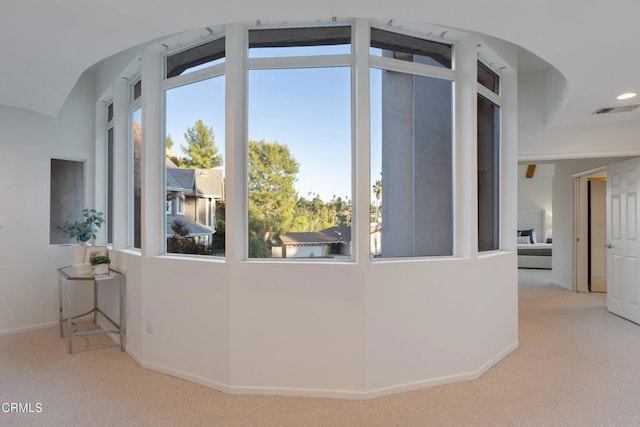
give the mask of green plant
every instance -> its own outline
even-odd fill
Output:
[[[108,256],[100,255],[95,257],[90,260],[91,265],[108,264],[110,263],[110,259]]]
[[[74,238],[79,242],[86,242],[91,239],[95,239],[98,232],[101,226],[105,221],[103,217],[103,213],[99,212],[94,209],[83,209],[83,213],[84,221],[66,221],[62,227],[60,227],[70,238]]]

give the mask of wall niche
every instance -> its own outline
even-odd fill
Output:
[[[71,239],[60,229],[67,220],[74,221],[82,220],[82,211],[84,204],[84,161],[56,159],[51,158],[50,195],[50,243],[51,245],[76,243]]]

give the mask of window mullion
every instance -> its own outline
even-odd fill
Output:
[[[225,70],[226,66],[224,62],[221,64],[217,64],[211,67],[168,79],[161,82],[161,89],[166,90],[171,89],[200,81],[225,75]]]
[[[259,58],[251,58],[247,59],[247,69],[252,70],[283,69],[300,68],[344,67],[342,66],[350,66],[352,62],[352,55],[325,55],[323,56],[311,56],[289,57]]]
[[[485,87],[480,84],[477,84],[477,90],[479,94],[494,104],[498,106],[502,105],[501,104],[501,97]]]
[[[369,37],[370,31],[369,22],[364,19],[357,19],[354,25],[353,34],[354,69],[352,70],[353,78],[353,128],[355,144],[353,151],[353,184],[354,192],[353,215],[355,219],[352,229],[356,231],[352,236],[352,242],[355,242],[353,255],[357,263],[368,263],[370,258],[370,192],[370,172],[371,168],[370,153],[370,102]]]
[[[385,57],[371,56],[370,61],[371,67],[376,68],[393,71],[411,74],[448,80],[455,80],[456,72],[453,70],[422,64],[408,62]]]

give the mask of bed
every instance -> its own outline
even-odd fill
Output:
[[[534,208],[528,209],[519,209],[518,214],[518,268],[541,269],[552,269],[552,245],[551,240],[546,237],[547,232],[546,227],[546,209]]]

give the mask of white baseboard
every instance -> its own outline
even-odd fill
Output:
[[[208,387],[229,394],[308,397],[341,399],[350,400],[366,400],[441,385],[473,380],[479,377],[504,358],[519,347],[519,341],[511,345],[488,361],[475,371],[437,378],[396,385],[365,391],[328,389],[248,386],[232,386],[211,380],[158,364],[146,362],[137,355],[128,350],[127,351],[137,362],[142,367]]]
[[[132,356],[143,368],[148,369],[168,375],[185,380],[211,388],[225,393],[232,394],[232,390],[228,385],[221,383],[202,377],[190,374],[182,371],[157,364],[147,362],[140,359],[138,355]],[[126,351],[130,353],[132,353],[128,350]]]
[[[411,391],[442,385],[466,381],[470,381],[478,378],[520,346],[518,340],[515,343],[498,354],[474,371],[436,378],[409,383],[391,386],[367,391],[363,393],[365,395],[364,399],[369,399],[381,397],[399,393]]]
[[[36,330],[43,329],[58,325],[58,321],[53,321],[55,322],[50,322],[24,327],[12,329],[4,330],[0,331],[0,336],[10,335],[15,334]]]

